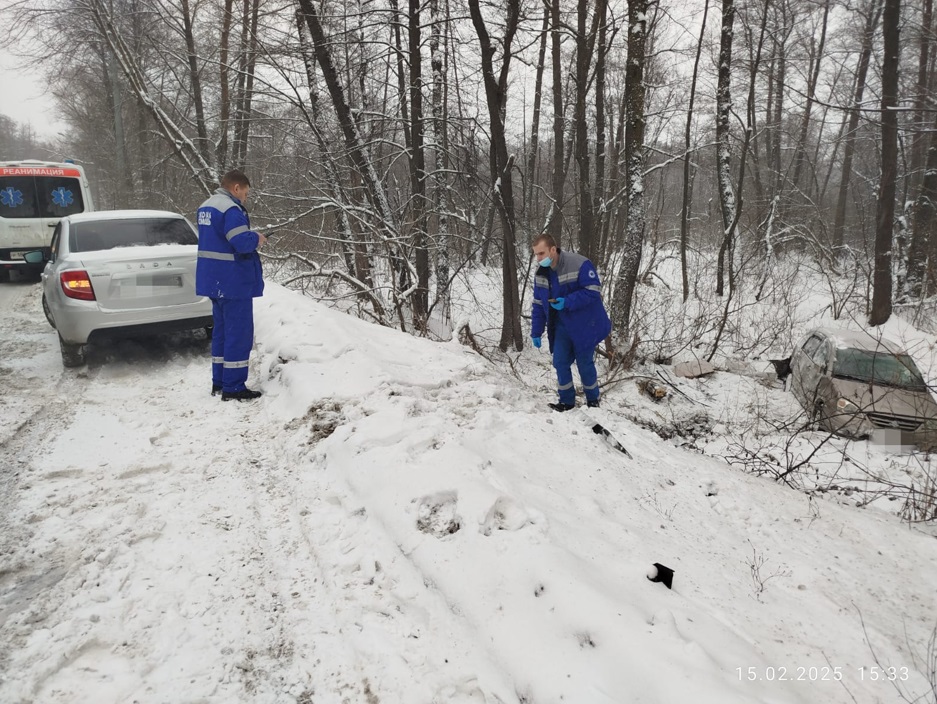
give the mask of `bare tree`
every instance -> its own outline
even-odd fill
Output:
[[[409,169],[410,173],[412,222],[417,278],[417,288],[413,296],[414,319],[418,329],[425,330],[427,324],[429,279],[429,263],[426,242],[427,230],[426,175],[424,140],[421,31],[420,20],[420,0],[409,0],[408,25],[410,118],[410,152]]]
[[[242,20],[241,49],[238,74],[236,81],[236,89],[233,150],[234,167],[242,168],[246,166],[252,118],[252,107],[258,44],[259,0],[244,0]]]
[[[511,45],[518,26],[520,11],[520,0],[507,0],[505,33],[501,42],[502,62],[500,73],[496,78],[492,59],[495,51],[477,0],[468,0],[472,20],[479,41],[490,131],[490,173],[493,185],[493,196],[501,219],[503,250],[502,254],[503,316],[501,336],[499,347],[503,352],[513,345],[516,350],[522,350],[524,342],[520,322],[520,305],[517,274],[515,219],[512,179],[513,155],[508,156],[504,120],[509,71],[512,55]]]
[[[575,157],[578,169],[579,223],[579,239],[581,252],[590,259],[596,259],[598,244],[598,239],[595,226],[595,220],[590,152],[588,139],[589,133],[586,111],[590,82],[590,72],[598,27],[605,24],[606,4],[605,0],[596,0],[591,24],[588,20],[588,10],[592,3],[588,0],[578,0],[577,9],[576,54],[576,100],[574,114],[575,142]],[[597,133],[600,129],[604,133],[604,125],[597,125]],[[605,65],[602,61],[600,69]]]
[[[920,190],[914,207],[912,235],[907,257],[906,278],[899,294],[903,299],[916,298],[929,294],[933,288],[933,281],[924,282],[928,256],[928,242],[934,241],[934,198],[937,194],[937,173],[932,173],[937,166],[937,144],[934,140],[937,135],[932,128],[926,152],[926,164],[923,176],[918,173],[925,156],[925,111],[928,95],[929,50],[932,39],[933,0],[923,0],[923,14],[920,32],[918,75],[915,104],[915,123],[918,127],[912,138],[911,163],[911,180],[920,179]]]
[[[709,0],[704,0],[704,5],[699,38],[697,43],[690,88],[684,144],[683,173],[683,194],[681,211],[680,234],[680,246],[683,301],[689,300],[689,280],[687,266],[688,228],[688,221],[690,209],[690,159],[691,137],[698,75],[700,60],[706,28],[709,6]]]
[[[613,324],[621,339],[628,340],[630,320],[645,234],[644,176],[645,100],[646,92],[645,75],[649,1],[645,0],[630,0],[628,7],[628,57],[625,92],[627,104],[627,120],[625,130],[624,160],[628,202],[622,264],[612,303]]]
[[[552,171],[552,201],[546,229],[559,246],[561,242],[565,179],[564,156],[564,141],[565,127],[562,81],[561,33],[562,27],[560,9],[560,0],[551,0],[551,54],[553,113],[553,139],[554,145]]]
[[[197,48],[193,30],[194,14],[190,9],[188,0],[181,0],[182,4],[181,8],[183,25],[182,29],[185,42],[190,81],[195,110],[196,126],[198,137],[197,145],[204,161],[208,163],[213,163],[213,155],[210,147],[204,108]]]
[[[883,8],[882,0],[871,0],[866,16],[865,28],[856,72],[854,96],[849,116],[849,122],[846,130],[842,172],[836,207],[832,239],[832,246],[834,251],[841,249],[844,243],[844,236],[847,202],[856,148],[857,133],[859,128],[860,115],[874,40],[874,36]]]
[[[363,181],[377,220],[377,229],[384,234],[384,240],[390,252],[390,260],[396,285],[402,290],[399,295],[396,286],[392,288],[401,328],[407,328],[404,306],[412,292],[411,283],[415,277],[411,265],[400,249],[392,211],[381,182],[364,148],[346,94],[333,61],[325,33],[312,0],[297,0],[312,38],[316,59],[329,91],[333,105],[345,139],[345,147],[352,162]]]
[[[824,0],[819,39],[815,47],[811,41],[811,57],[812,69],[809,73],[805,106],[801,122],[801,127],[796,146],[793,175],[791,181],[795,191],[800,189],[800,182],[807,160],[807,143],[811,121],[811,112],[816,96],[816,92],[826,45],[827,29],[831,3],[830,0]]]
[[[102,0],[82,0],[82,7],[88,10],[110,49],[114,54],[131,88],[140,101],[147,107],[166,140],[172,144],[176,154],[185,165],[204,193],[209,194],[217,180],[217,174],[212,166],[204,160],[201,153],[180,124],[171,118],[158,99],[151,95],[150,82],[141,67],[134,53],[126,43],[112,13]]]
[[[446,14],[440,13],[439,0],[430,0],[431,30],[430,50],[432,74],[432,135],[434,162],[433,168],[434,204],[437,211],[435,272],[436,278],[436,305],[443,322],[448,325],[450,318],[450,295],[449,278],[450,274],[449,175],[448,87],[446,59],[449,20],[448,15],[448,0],[446,0]]]
[[[914,205],[912,242],[908,256],[906,290],[908,296],[919,298],[932,294],[937,288],[937,282],[932,272],[927,271],[928,256],[927,243],[937,241],[937,114],[932,127],[924,173],[919,194]]]
[[[874,326],[881,325],[889,319],[892,311],[892,274],[891,269],[898,154],[898,119],[896,110],[898,95],[898,67],[900,51],[899,29],[900,19],[900,0],[884,0],[884,9],[882,18],[884,45],[883,49],[881,115],[882,130],[881,167],[875,243],[875,264],[873,278],[873,291],[869,323]]]
[[[723,295],[726,259],[730,259],[730,270],[734,250],[733,237],[736,207],[735,192],[730,173],[731,151],[730,145],[731,83],[732,51],[736,10],[734,0],[722,0],[722,19],[718,74],[716,120],[717,160],[716,167],[720,209],[722,216],[723,235],[718,257],[717,272],[716,295]]]
[[[229,95],[230,91],[229,74],[230,35],[233,16],[233,0],[224,0],[224,6],[220,39],[220,56],[219,60],[220,88],[219,108],[220,112],[219,135],[216,150],[218,167],[220,172],[227,171],[228,151],[228,135],[230,115],[230,102]]]

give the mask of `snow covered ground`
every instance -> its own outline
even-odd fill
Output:
[[[204,340],[184,335],[99,348],[85,371],[62,371],[56,339],[41,315],[38,285],[10,284],[0,292],[0,703],[141,702],[455,703],[816,703],[935,702],[933,633],[937,622],[937,540],[897,518],[892,506],[858,508],[841,496],[807,495],[715,459],[712,436],[691,450],[628,421],[627,417],[676,414],[637,396],[630,381],[609,391],[602,415],[634,456],[631,460],[602,442],[576,414],[549,414],[553,376],[546,353],[525,352],[519,379],[456,343],[433,343],[356,320],[272,284],[256,305],[257,343],[249,384],[266,392],[255,404],[223,403],[209,396],[209,361]],[[759,407],[791,404],[789,394],[722,372],[684,386],[721,429],[743,425]],[[646,579],[653,562],[675,570],[673,590]]]

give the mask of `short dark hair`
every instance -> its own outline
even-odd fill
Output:
[[[543,233],[534,238],[531,244],[532,248],[533,247],[542,242],[546,244],[548,248],[552,248],[557,247],[556,241],[553,236],[547,233]]]
[[[220,185],[224,188],[238,185],[243,186],[250,187],[250,182],[247,176],[240,170],[236,169],[228,171],[222,178]]]

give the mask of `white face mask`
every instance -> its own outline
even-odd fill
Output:
[[[540,267],[548,267],[552,264],[552,260],[550,257],[546,257],[539,262]]]

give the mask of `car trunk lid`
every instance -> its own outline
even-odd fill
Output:
[[[195,272],[197,256],[197,247],[193,245],[162,245],[142,247],[123,247],[91,252],[84,252],[77,255],[90,277],[97,301],[102,310],[124,310],[189,304],[199,299],[195,293]]]

